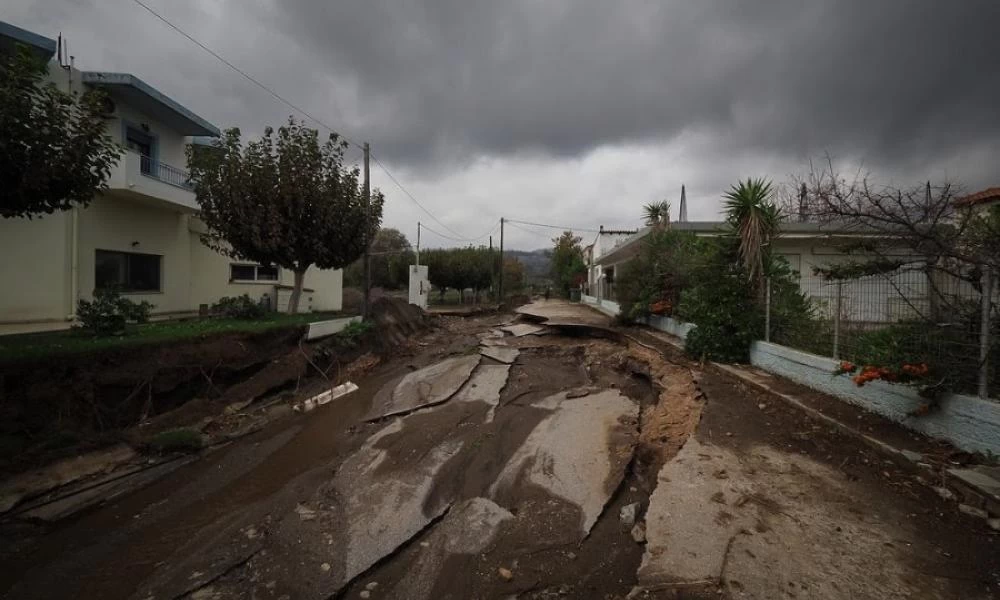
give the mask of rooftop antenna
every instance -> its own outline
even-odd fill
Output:
[[[682,183],[681,200],[680,198],[679,213],[678,222],[688,222],[687,210],[686,189]]]

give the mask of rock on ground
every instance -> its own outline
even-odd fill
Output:
[[[505,466],[491,490],[493,497],[507,496],[524,481],[540,486],[552,494],[578,506],[582,510],[581,538],[587,535],[622,478],[633,453],[637,439],[638,405],[615,390],[604,390],[581,398],[567,399],[564,392],[549,397],[533,405],[554,411],[539,424]]]

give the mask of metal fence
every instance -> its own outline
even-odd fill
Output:
[[[157,179],[161,181],[184,189],[193,190],[194,186],[190,179],[190,175],[185,171],[144,155],[140,155],[140,172],[144,175]]]
[[[770,285],[766,307],[766,340],[812,353],[862,364],[892,365],[925,363],[933,367],[934,378],[956,392],[1000,399],[1000,360],[994,358],[1000,351],[1000,319],[995,281],[988,274],[973,282],[936,270],[914,269],[837,281],[827,281],[817,277],[802,277],[799,288],[808,300],[812,314],[810,319],[794,318],[788,304],[796,299],[775,291]]]

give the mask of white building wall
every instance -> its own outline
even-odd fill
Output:
[[[135,301],[148,301],[155,305],[154,314],[191,310],[189,281],[191,266],[190,248],[188,240],[188,216],[172,210],[145,205],[137,201],[107,197],[99,197],[80,213],[79,235],[80,297],[88,299],[92,298],[95,285],[95,267],[96,249],[161,255],[161,291],[152,293],[132,293],[122,294]]]
[[[70,270],[69,261],[70,247],[67,243],[71,217],[71,212],[60,212],[38,218],[0,219],[0,277],[4,290],[0,295],[0,323],[63,320],[73,311],[70,296]]]
[[[192,230],[188,234],[191,262],[190,286],[191,310],[197,310],[201,304],[211,305],[223,297],[232,297],[246,294],[257,301],[266,294],[273,308],[277,301],[275,285],[292,286],[294,282],[294,273],[288,269],[279,269],[279,280],[275,282],[234,282],[230,280],[230,265],[235,264],[254,264],[250,262],[230,258],[214,251],[201,242],[201,233],[205,228],[193,220]],[[326,270],[310,267],[305,274],[304,287],[313,291],[304,294],[300,304],[300,310],[305,310],[310,296],[313,311],[338,311],[342,309],[343,288],[342,270]]]

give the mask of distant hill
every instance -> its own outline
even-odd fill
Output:
[[[550,277],[551,265],[551,249],[539,249],[534,251],[512,250],[505,250],[505,256],[518,259],[525,267],[525,273],[528,281],[546,280]]]

